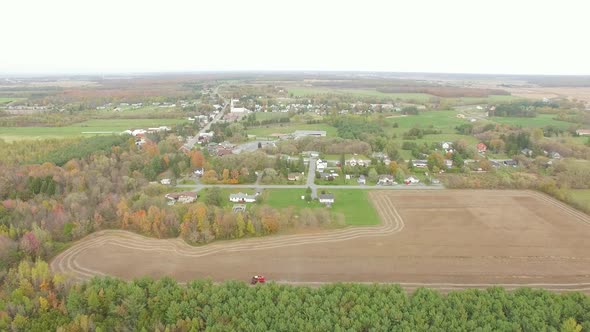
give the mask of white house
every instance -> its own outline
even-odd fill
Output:
[[[408,185],[411,184],[415,184],[420,182],[421,181],[417,178],[413,176],[411,176],[405,179],[405,183]]]
[[[378,181],[377,185],[391,185],[395,183],[394,181],[394,177],[391,175],[380,175]]]
[[[321,172],[326,168],[328,163],[325,161],[320,160],[322,159],[318,159],[316,162],[316,170],[320,172]]]
[[[250,195],[243,193],[240,192],[236,194],[230,194],[229,199],[231,202],[238,203],[252,203],[256,201],[256,196],[254,195]]]
[[[167,178],[163,179],[159,182],[163,185],[170,185],[171,183],[171,179]]]
[[[197,198],[197,194],[196,192],[192,192],[188,191],[190,192],[186,192],[170,193],[165,195],[165,198],[169,199],[172,202],[177,202],[181,203],[186,204],[194,202]]]
[[[323,204],[330,205],[334,203],[335,199],[333,194],[320,194],[319,197],[319,202]]]
[[[447,153],[452,153],[454,152],[453,147],[453,143],[451,142],[442,142],[442,144],[441,145],[443,150]]]
[[[357,178],[357,183],[361,185],[365,185],[366,183],[366,179],[364,175],[360,175],[358,179]]]

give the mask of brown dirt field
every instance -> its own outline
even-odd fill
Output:
[[[520,286],[540,287],[549,289],[590,291],[590,217],[544,195],[528,191],[477,191],[473,190],[405,191],[374,191],[369,194],[383,221],[379,227],[356,227],[314,234],[279,236],[233,241],[222,241],[199,247],[192,247],[177,239],[157,240],[122,231],[103,231],[88,236],[50,262],[53,270],[68,273],[79,279],[85,279],[95,275],[112,275],[128,279],[146,275],[154,277],[172,276],[181,281],[209,277],[216,281],[232,279],[248,280],[252,275],[263,274],[271,281],[311,285],[337,281],[399,283],[409,289],[424,286],[446,290],[460,288],[499,285],[509,288]]]

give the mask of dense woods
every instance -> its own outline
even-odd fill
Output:
[[[579,293],[556,294],[541,290],[522,289],[512,292],[497,288],[457,291],[445,295],[433,290],[419,289],[409,294],[398,285],[333,284],[315,288],[272,284],[250,286],[240,281],[230,281],[217,285],[207,280],[197,280],[181,285],[169,278],[154,281],[148,278],[127,282],[113,278],[95,278],[82,284],[72,284],[61,276],[52,274],[45,262],[30,263],[23,261],[6,276],[0,292],[0,330],[19,331],[203,331],[483,331],[555,331],[572,332],[590,329],[590,297]]]

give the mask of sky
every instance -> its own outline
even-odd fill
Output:
[[[121,73],[184,71],[274,71],[298,71],[302,70],[522,74],[561,74],[590,75],[589,6],[586,1],[470,0],[341,1],[323,0],[274,1],[258,0],[237,1],[223,0],[192,1],[174,0],[159,1],[111,0],[2,0],[0,24],[0,74]]]

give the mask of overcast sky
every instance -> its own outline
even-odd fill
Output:
[[[530,74],[590,74],[590,5],[582,1],[469,0],[395,1],[329,1],[325,0],[271,1],[250,0],[238,1],[221,0],[193,1],[167,0],[161,1],[101,0],[2,0],[0,24],[0,73],[90,73],[222,70],[330,70]]]

